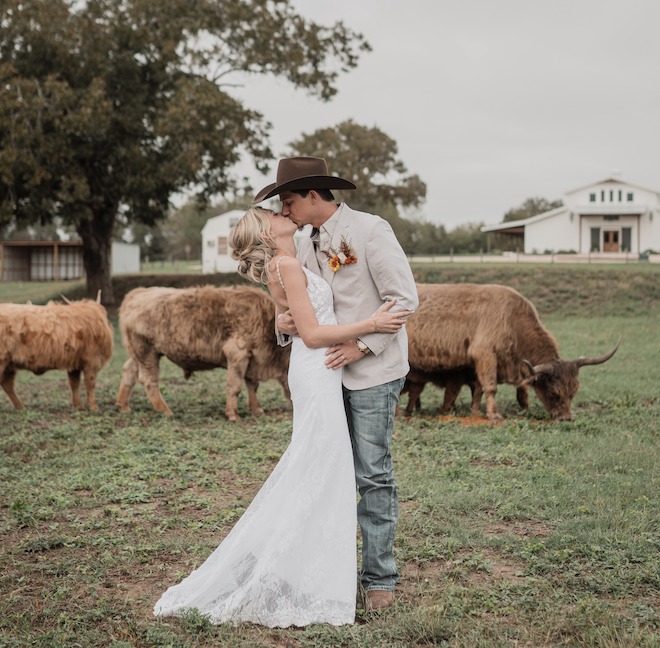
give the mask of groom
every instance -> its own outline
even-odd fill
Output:
[[[276,182],[265,187],[254,199],[255,204],[278,195],[282,205],[281,212],[299,226],[312,225],[312,235],[301,240],[298,257],[303,265],[329,282],[333,292],[335,312],[339,323],[353,322],[370,317],[385,301],[396,300],[395,310],[416,310],[418,302],[415,282],[407,259],[389,224],[378,216],[353,210],[346,203],[336,204],[331,189],[356,189],[352,182],[329,174],[325,159],[312,157],[293,157],[279,160]],[[398,516],[398,498],[390,450],[396,405],[409,367],[407,334],[404,328],[395,335],[375,333],[334,346],[328,350],[326,365],[333,369],[343,367],[344,400],[353,449],[356,480],[360,495],[357,512],[363,539],[361,582],[366,593],[365,607],[369,612],[387,608],[394,604],[394,589],[399,577],[393,553],[393,545]],[[280,333],[293,335],[297,332],[289,312],[279,315],[277,325]]]

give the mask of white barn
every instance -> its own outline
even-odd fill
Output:
[[[611,176],[600,181],[568,191],[563,198],[563,206],[527,219],[482,227],[483,232],[508,234],[521,239],[521,250],[526,254],[540,254],[549,252],[604,253],[639,254],[648,251],[660,252],[660,191],[649,189]]]
[[[228,243],[229,232],[245,213],[245,210],[233,210],[208,219],[202,230],[202,273],[206,274],[236,272],[238,263],[231,257],[231,250]],[[293,235],[297,246],[300,238],[310,235],[311,226],[307,226]]]
[[[233,210],[208,219],[201,232],[202,238],[202,273],[207,274],[236,272],[237,262],[231,258],[231,253],[228,243],[228,237],[231,229],[239,220],[245,212],[244,210]]]

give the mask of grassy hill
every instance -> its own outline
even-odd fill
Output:
[[[640,264],[615,266],[583,265],[475,264],[413,264],[415,279],[420,283],[491,283],[509,285],[533,301],[542,316],[549,315],[571,317],[633,316],[644,315],[660,306],[660,267]],[[116,304],[120,304],[125,294],[135,287],[159,285],[183,287],[205,284],[219,285],[235,285],[249,283],[234,273],[209,275],[193,274],[162,273],[114,276],[113,282]],[[23,301],[30,299],[35,303],[44,303],[49,299],[59,299],[61,293],[72,299],[83,298],[85,289],[82,282],[0,284],[0,301]]]

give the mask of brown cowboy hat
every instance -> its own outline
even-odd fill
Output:
[[[270,184],[261,190],[254,198],[253,205],[286,191],[320,189],[356,189],[356,185],[348,180],[335,176],[329,175],[326,159],[315,157],[301,157],[284,158],[279,161],[276,179],[275,183]]]

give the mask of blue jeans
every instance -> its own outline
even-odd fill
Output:
[[[393,553],[394,537],[398,519],[398,502],[397,487],[393,473],[393,464],[390,450],[394,425],[394,414],[404,382],[403,378],[363,390],[343,390],[349,429],[352,443],[357,486],[360,494],[357,511],[363,541],[360,579],[365,590],[393,590],[399,579],[399,575]]]

